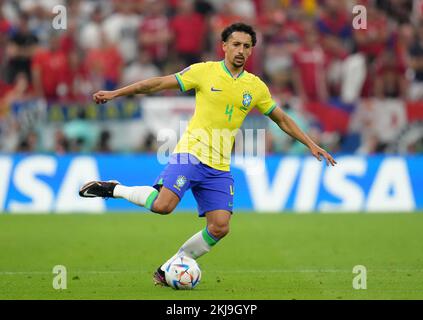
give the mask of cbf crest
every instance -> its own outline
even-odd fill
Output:
[[[252,101],[252,97],[250,93],[248,92],[244,92],[243,94],[243,98],[242,102],[243,106],[242,105],[241,110],[246,111],[250,105]]]
[[[182,175],[178,176],[176,181],[176,185],[173,186],[175,187],[179,190],[184,186],[187,181],[186,177]]]

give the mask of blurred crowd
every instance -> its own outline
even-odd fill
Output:
[[[93,92],[100,89],[110,90],[145,78],[174,73],[195,62],[223,59],[219,34],[225,26],[240,21],[254,25],[258,34],[258,43],[246,69],[264,78],[274,96],[306,131],[333,151],[339,151],[340,135],[326,135],[314,117],[308,115],[307,104],[335,102],[343,106],[351,106],[361,99],[373,98],[423,102],[423,0],[222,0],[0,0],[0,134],[2,139],[14,137],[15,143],[0,143],[0,151],[36,151],[37,133],[33,130],[22,130],[11,114],[11,107],[16,101],[35,100],[85,103],[90,100]],[[302,147],[272,136],[275,131],[270,123],[268,152],[305,151]],[[80,147],[65,130],[57,133],[56,152],[81,151]],[[90,140],[88,151],[113,151],[110,146],[104,147],[105,140],[110,141],[110,132],[103,132]],[[353,5],[363,5],[366,9],[366,29],[353,29]],[[66,29],[54,29],[51,22],[59,14],[51,9],[62,4],[66,9]],[[368,153],[382,151],[376,142],[373,148],[361,151]],[[165,92],[164,95],[179,95],[179,92]],[[76,119],[83,122],[84,114]]]

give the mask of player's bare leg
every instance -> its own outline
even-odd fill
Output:
[[[184,243],[175,255],[173,256],[160,267],[157,270],[154,274],[153,279],[156,285],[168,286],[165,279],[165,270],[169,263],[177,257],[181,255],[196,259],[209,252],[214,245],[221,239],[229,233],[229,225],[231,216],[231,212],[224,210],[214,210],[206,213],[207,225],[204,229],[194,235]]]
[[[172,212],[176,207],[178,204],[180,200],[178,196],[172,191],[165,187],[161,187],[160,191],[150,210],[155,213],[162,214],[168,214]]]

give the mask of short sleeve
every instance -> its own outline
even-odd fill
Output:
[[[272,97],[268,88],[259,78],[258,81],[258,86],[257,86],[259,91],[258,94],[258,99],[255,106],[261,113],[265,115],[269,115],[276,107],[276,104]]]
[[[181,91],[184,92],[193,89],[199,89],[201,81],[204,77],[204,73],[205,63],[196,63],[175,74],[177,80]]]

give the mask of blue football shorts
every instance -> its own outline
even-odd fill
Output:
[[[232,175],[229,171],[223,171],[215,169],[201,162],[193,155],[186,153],[172,154],[165,168],[157,178],[153,185],[157,190],[162,186],[172,190],[181,200],[186,190],[191,189],[198,206],[198,212],[200,217],[204,217],[207,212],[215,210],[226,210],[232,213],[233,207],[234,181]]]

